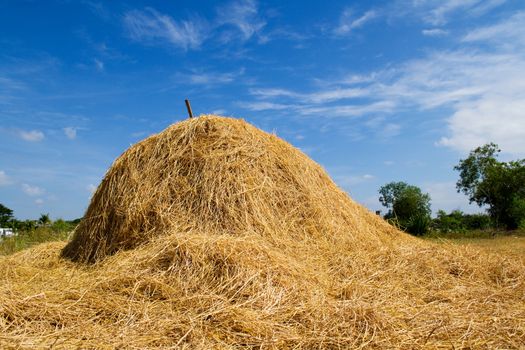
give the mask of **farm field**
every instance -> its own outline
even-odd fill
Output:
[[[290,144],[243,121],[210,115],[179,123],[131,147],[114,162],[94,194],[84,217],[68,241],[62,236],[48,236],[59,241],[39,244],[0,258],[0,348],[180,348],[195,349],[268,348],[278,349],[389,348],[518,348],[525,341],[525,268],[519,251],[507,237],[479,241],[420,239],[399,230],[351,199],[331,179],[324,169]],[[28,247],[38,239],[27,239]],[[14,244],[13,252],[23,246]]]
[[[434,238],[430,240],[446,244],[453,244],[463,246],[469,246],[473,248],[482,250],[491,253],[499,254],[503,256],[516,257],[525,260],[525,235],[520,233],[515,235],[496,236],[493,238],[460,238],[448,239]]]
[[[517,231],[504,235],[498,234],[490,238],[486,237],[480,238],[463,238],[461,235],[469,236],[469,233],[457,233],[455,238],[434,237],[428,238],[424,237],[423,239],[440,244],[448,245],[469,246],[475,249],[480,249],[487,252],[507,256],[514,256],[525,260],[525,232],[521,231]],[[70,235],[70,232],[63,232],[53,233],[46,230],[37,230],[36,232],[30,233],[23,233],[19,236],[11,237],[0,241],[0,256],[4,255],[9,255],[22,250],[27,249],[36,245],[47,242],[61,241],[65,243]]]

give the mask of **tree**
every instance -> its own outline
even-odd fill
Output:
[[[410,185],[404,182],[391,182],[381,187],[379,190],[380,195],[379,200],[389,210],[385,216],[386,219],[392,219],[396,221],[402,229],[415,234],[423,234],[428,230],[430,223],[430,198],[429,194],[423,194],[420,188],[416,186]]]
[[[0,204],[0,227],[6,227],[12,221],[13,217],[13,210],[10,209],[2,204]]]
[[[460,172],[460,178],[456,184],[457,190],[468,196],[470,203],[474,202],[480,206],[487,205],[489,214],[496,223],[503,225],[510,229],[516,228],[524,218],[522,216],[523,210],[520,209],[525,197],[525,159],[507,162],[501,162],[496,159],[501,150],[493,142],[472,150],[466,159],[462,159],[453,169]]]
[[[51,221],[49,215],[50,214],[41,214],[41,215],[38,221],[41,225],[46,226],[51,223]]]

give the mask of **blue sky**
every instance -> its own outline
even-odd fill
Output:
[[[195,114],[212,113],[243,118],[266,131],[275,132],[319,162],[354,199],[372,209],[380,209],[377,188],[390,181],[405,181],[431,193],[433,211],[459,209],[469,212],[480,211],[454,190],[457,173],[451,168],[472,149],[492,140],[501,146],[503,160],[525,157],[525,2],[516,0],[272,1],[235,0],[222,2],[212,1],[0,1],[0,202],[14,210],[16,218],[37,218],[41,212],[68,219],[82,216],[91,194],[114,159],[134,143],[186,117],[184,98],[190,98]]]

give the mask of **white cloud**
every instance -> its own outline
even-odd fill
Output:
[[[334,29],[334,33],[338,35],[342,35],[349,34],[353,30],[361,27],[378,16],[377,12],[373,10],[369,10],[362,15],[356,18],[352,10],[350,9],[345,9],[341,15],[338,26]]]
[[[341,187],[346,189],[350,189],[350,187],[375,179],[375,176],[374,176],[370,174],[365,174],[363,175],[334,175],[334,181]]]
[[[288,109],[292,107],[292,106],[286,104],[282,104],[269,102],[261,102],[257,101],[255,102],[243,102],[239,103],[239,106],[248,110],[254,111],[273,110],[279,110]]]
[[[65,135],[68,139],[72,140],[76,138],[77,134],[77,128],[71,127],[67,127],[63,129]]]
[[[102,61],[98,59],[94,59],[95,66],[98,71],[100,72],[104,71],[105,66],[103,61]]]
[[[211,86],[209,85],[227,84],[232,82],[244,74],[244,70],[243,68],[238,71],[234,72],[225,72],[221,73],[215,72],[207,72],[195,71],[190,74],[182,74],[178,75],[177,79],[182,79],[189,84]]]
[[[44,200],[40,198],[36,198],[38,199],[35,199],[34,203],[40,206],[41,205],[44,203]]]
[[[390,113],[394,108],[394,104],[390,101],[379,101],[366,104],[352,104],[329,106],[300,106],[296,107],[297,113],[304,115],[315,115],[325,117],[357,117],[373,113]]]
[[[253,36],[260,33],[266,23],[258,14],[258,5],[256,1],[252,0],[242,0],[238,1],[233,1],[228,4],[217,9],[217,21],[218,25],[230,25],[239,30],[243,39],[245,40],[249,39]]]
[[[448,124],[451,135],[448,137],[443,137],[437,144],[450,147],[460,150],[465,153],[477,146],[490,142],[496,142],[505,152],[517,155],[525,155],[525,95],[519,100],[502,96],[487,95],[474,102],[458,106],[457,111],[448,119]]]
[[[464,42],[470,42],[489,41],[498,44],[503,44],[507,45],[510,43],[514,45],[518,43],[525,46],[525,12],[518,12],[508,19],[497,24],[478,28],[469,32],[463,39]]]
[[[525,12],[518,12],[498,23],[474,29],[457,40],[457,50],[427,52],[422,58],[410,60],[402,64],[362,75],[346,74],[346,78],[336,79],[316,80],[316,85],[323,87],[313,91],[307,92],[276,87],[251,89],[250,93],[257,101],[241,103],[240,106],[252,110],[288,110],[299,115],[323,117],[352,117],[369,116],[373,118],[363,124],[380,137],[392,137],[399,134],[404,124],[387,120],[387,116],[406,112],[419,113],[424,120],[426,111],[432,111],[441,116],[445,126],[442,137],[438,137],[436,144],[449,147],[464,153],[489,141],[498,143],[504,152],[514,155],[525,155]],[[378,125],[366,125],[374,119],[381,121]],[[472,2],[468,8],[480,5]],[[449,6],[461,4],[449,2]]]
[[[445,30],[440,28],[433,28],[431,29],[424,29],[422,30],[422,34],[426,36],[430,36],[435,37],[440,36],[444,36],[448,34],[448,31]]]
[[[37,186],[32,186],[28,184],[24,183],[23,185],[22,183],[22,189],[24,193],[30,196],[37,196],[41,195],[45,193],[45,190]]]
[[[449,136],[443,137],[439,143],[464,152],[468,151],[486,142],[492,141],[498,143],[504,151],[515,154],[525,154],[525,59],[521,52],[482,53],[472,50],[435,53],[430,55],[425,59],[410,62],[400,69],[398,77],[389,82],[375,84],[371,89],[377,91],[377,96],[396,101],[398,105],[417,107],[423,110],[442,108],[450,108],[453,112],[448,120]]]
[[[474,7],[470,8],[468,12],[467,13],[468,15],[476,17],[481,16],[498,7],[506,3],[508,1],[506,0],[483,0],[478,2]]]
[[[45,137],[43,132],[38,130],[25,131],[21,130],[23,131],[19,131],[19,135],[23,140],[31,142],[35,142],[42,141]]]
[[[227,111],[224,109],[216,109],[211,112],[211,114],[215,115],[219,115],[223,116],[226,115]]]
[[[97,188],[98,187],[93,184],[90,184],[86,186],[86,188],[90,193],[92,195],[94,194]]]
[[[375,73],[375,82],[363,85],[376,99],[392,101],[397,108],[418,108],[422,110],[440,109],[444,113],[450,114],[447,120],[448,134],[441,138],[437,144],[453,148],[464,153],[487,142],[497,142],[505,152],[520,156],[525,154],[525,13],[520,12],[497,24],[474,29],[460,40],[469,46],[453,51],[434,52],[421,59],[410,61],[389,71]],[[484,46],[471,47],[479,42],[484,45],[491,44],[488,48]]]
[[[302,95],[298,93],[289,90],[277,88],[260,88],[258,89],[252,89],[250,90],[250,94],[262,98],[284,97],[301,97]]]
[[[6,186],[12,184],[12,182],[10,178],[5,172],[6,171],[0,171],[0,186]]]
[[[177,21],[168,15],[162,14],[151,8],[147,8],[145,11],[133,10],[126,13],[123,18],[124,24],[130,37],[134,40],[146,43],[156,44],[163,43],[167,43],[185,50],[199,48],[208,35],[208,25],[201,19],[196,17],[191,19]]]
[[[504,4],[507,0],[414,0],[400,0],[395,4],[399,11],[390,11],[398,14],[414,16],[422,20],[427,23],[434,25],[443,25],[449,22],[453,16],[472,17],[478,17],[483,15],[491,10]]]
[[[369,92],[360,88],[340,88],[320,90],[312,93],[303,93],[303,94],[283,89],[269,88],[271,89],[254,89],[250,90],[251,94],[263,99],[268,98],[283,97],[287,97],[295,99],[305,103],[322,104],[340,100],[357,98],[365,96],[369,94]]]
[[[429,22],[437,25],[446,23],[448,21],[447,16],[457,11],[464,9],[464,10],[472,7],[481,0],[446,0],[444,1],[440,1],[436,7],[431,8],[428,14],[425,19]]]

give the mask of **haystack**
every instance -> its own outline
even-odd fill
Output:
[[[400,232],[349,198],[330,179],[321,167],[283,140],[259,130],[240,120],[207,116],[178,123],[130,148],[115,162],[96,191],[84,219],[70,242],[47,243],[0,259],[0,349],[240,349],[337,349],[370,348],[393,349],[440,348],[522,348],[525,343],[525,260],[518,255],[495,255],[466,247],[422,241]]]
[[[131,147],[115,161],[95,193],[83,220],[62,255],[76,261],[96,261],[119,250],[132,248],[163,232],[175,230],[181,232],[198,231],[212,235],[226,233],[237,236],[255,233],[270,240],[284,236],[294,239],[317,239],[321,237],[333,238],[337,245],[337,237],[350,235],[356,242],[379,242],[399,233],[354,202],[336,186],[322,168],[299,150],[276,136],[260,130],[242,120],[213,116],[203,116],[175,124]]]

